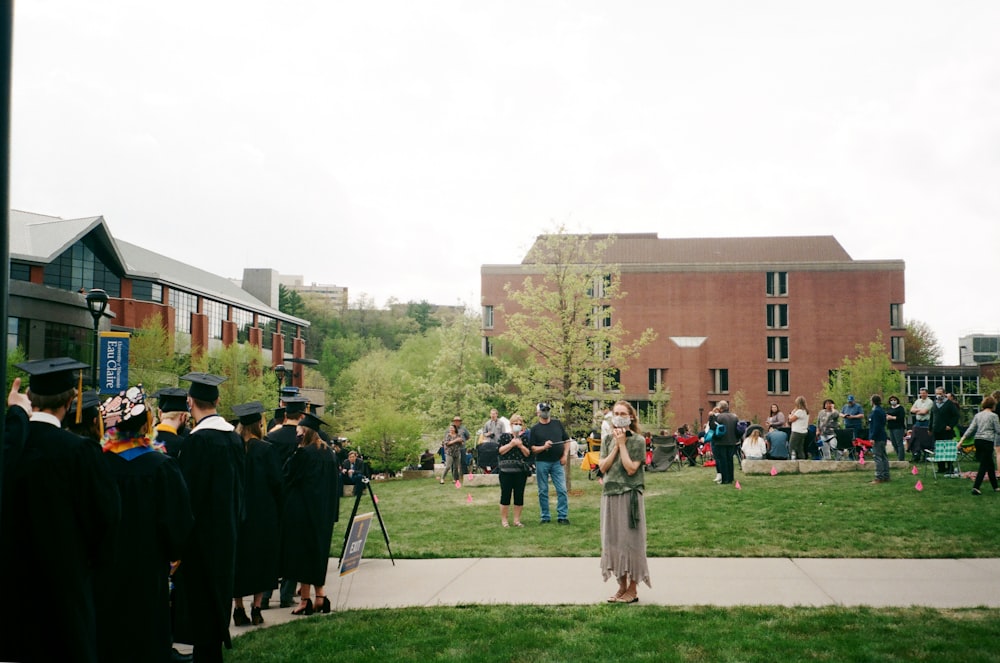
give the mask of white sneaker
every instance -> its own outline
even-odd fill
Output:
[[[722,480],[722,476],[721,473],[717,473],[715,478],[713,482],[721,484]]]

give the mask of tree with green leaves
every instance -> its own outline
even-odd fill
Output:
[[[604,256],[614,241],[613,237],[568,234],[561,226],[556,233],[539,237],[525,260],[530,273],[519,282],[505,284],[508,303],[497,308],[504,317],[504,331],[499,338],[528,359],[512,366],[507,356],[501,358],[517,391],[519,402],[529,417],[534,412],[533,403],[544,400],[553,403],[553,412],[571,432],[589,427],[598,403],[615,397],[606,392],[617,387],[614,381],[620,370],[627,368],[627,362],[656,337],[651,327],[631,335],[615,317],[615,303],[628,296],[621,288],[619,267],[605,262]]]
[[[175,353],[174,340],[163,323],[162,317],[158,314],[153,314],[142,321],[141,325],[132,332],[129,349],[129,381],[131,385],[142,384],[147,393],[152,394],[164,387],[177,386],[178,376],[186,373],[188,366],[188,356]]]
[[[266,405],[272,402],[277,391],[277,380],[272,370],[265,370],[267,367],[259,349],[248,344],[235,344],[212,351],[192,360],[192,370],[223,376],[228,379],[219,386],[220,396],[219,412],[227,419],[232,419],[232,406],[254,401],[259,401]]]
[[[831,379],[816,398],[815,404],[810,404],[810,411],[818,412],[820,403],[829,397],[837,404],[845,403],[847,394],[854,394],[858,402],[864,407],[870,407],[869,400],[871,395],[878,394],[885,400],[892,394],[905,395],[905,381],[901,372],[893,368],[890,354],[880,331],[875,340],[866,345],[856,344],[856,356],[844,358],[840,366],[835,370]]]
[[[279,304],[278,308],[281,312],[294,317],[303,318],[306,312],[306,305],[300,294],[296,291],[279,283]]]
[[[907,364],[911,366],[934,366],[940,364],[943,354],[943,350],[935,334],[927,323],[917,320],[912,320],[907,323],[904,344]]]

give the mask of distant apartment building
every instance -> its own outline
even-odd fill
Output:
[[[634,338],[649,326],[658,336],[621,370],[619,382],[604,388],[594,407],[619,399],[628,400],[644,413],[658,384],[671,389],[670,406],[676,424],[704,421],[718,400],[731,401],[741,391],[746,405],[739,417],[763,419],[773,401],[788,413],[797,395],[813,399],[845,357],[855,355],[857,344],[868,344],[880,331],[896,368],[905,370],[904,263],[901,259],[854,261],[833,236],[742,238],[669,239],[651,233],[617,235],[600,262],[618,267],[625,298],[613,303],[614,314]],[[489,353],[495,338],[504,332],[504,319],[496,308],[502,304],[509,313],[517,309],[504,292],[505,283],[516,289],[528,276],[543,274],[542,266],[529,262],[533,249],[521,264],[485,265],[481,267],[484,349]],[[600,288],[594,288],[595,305],[600,305]],[[810,401],[810,411],[818,412],[820,404]],[[594,243],[608,235],[592,235]]]
[[[963,366],[972,366],[1000,361],[1000,334],[970,334],[959,338],[959,363]]]
[[[68,219],[14,210],[10,211],[10,285],[8,304],[8,350],[20,346],[30,359],[66,355],[91,364],[94,323],[84,298],[87,290],[102,289],[109,295],[108,316],[100,322],[101,330],[129,331],[139,328],[148,317],[157,316],[174,339],[177,352],[195,354],[234,343],[248,343],[261,349],[265,359],[272,366],[305,358],[308,321],[281,313],[276,306],[263,302],[224,277],[218,276],[149,250],[114,238],[103,216]]]

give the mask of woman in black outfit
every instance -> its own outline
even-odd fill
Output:
[[[275,535],[279,530],[279,518],[282,495],[282,478],[276,449],[269,443],[261,439],[264,407],[259,401],[232,407],[239,420],[236,430],[243,441],[246,455],[245,478],[245,518],[238,532],[234,584],[234,599],[233,622],[236,626],[262,625],[261,605],[263,593],[277,586],[279,554],[279,540]],[[242,597],[253,594],[250,618],[245,611]]]
[[[283,509],[281,543],[281,577],[301,583],[300,605],[291,612],[296,615],[311,615],[314,611],[329,612],[331,602],[323,595],[333,529],[338,517],[341,489],[339,467],[332,449],[319,437],[318,430],[323,421],[308,412],[297,425],[300,443],[286,463],[284,470],[285,501]],[[311,598],[312,587],[315,587],[315,605]]]

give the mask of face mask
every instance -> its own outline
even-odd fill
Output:
[[[518,433],[522,430],[522,426],[519,424],[512,424],[512,429],[514,433]]]
[[[612,417],[612,426],[618,428],[625,428],[629,427],[632,419],[628,416],[616,416],[616,415]]]
[[[943,395],[936,395],[935,399],[936,399],[937,402],[942,402],[945,400],[945,396]]]
[[[898,401],[894,400],[890,400],[889,402],[891,406],[896,407],[894,406],[898,405]]]

